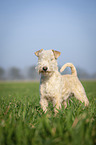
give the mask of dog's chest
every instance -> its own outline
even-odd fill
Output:
[[[50,98],[48,97],[53,98],[59,93],[60,93],[61,89],[60,91],[60,81],[57,77],[57,79],[54,77],[48,80],[43,82],[43,80],[40,87],[41,88],[41,92],[43,95],[44,96]]]
[[[56,88],[56,84],[54,82],[48,81],[50,82],[46,82],[45,87],[45,95],[50,96],[54,96],[55,94]]]

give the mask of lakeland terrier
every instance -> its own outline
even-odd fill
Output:
[[[63,103],[66,109],[67,105],[66,101],[71,95],[73,95],[79,100],[83,103],[84,102],[86,107],[87,105],[88,107],[89,102],[86,95],[85,91],[82,85],[77,76],[77,73],[75,68],[73,64],[71,63],[66,63],[60,70],[61,73],[66,67],[70,67],[72,72],[72,74],[70,75],[62,75],[58,72],[57,59],[60,55],[61,54],[59,51],[51,50],[44,50],[42,49],[36,52],[35,53],[35,54],[38,58],[38,64],[37,69],[40,74],[41,74],[40,85],[40,103],[43,110],[45,112],[47,111],[48,103],[48,101],[52,101],[54,109],[55,112],[59,112],[57,110],[61,108],[61,104]]]

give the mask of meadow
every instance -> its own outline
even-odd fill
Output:
[[[54,113],[53,108],[51,103],[49,103],[48,113],[44,114],[39,104],[39,83],[37,82],[0,82],[0,145],[95,145],[96,143],[96,81],[82,81],[82,83],[85,89],[90,103],[88,107],[86,107],[80,102],[74,98],[72,98],[72,103],[70,100],[68,106],[65,110],[63,105],[61,110],[58,110],[58,114],[56,116]]]

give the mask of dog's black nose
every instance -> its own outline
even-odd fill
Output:
[[[48,68],[45,66],[43,67],[43,71],[45,71],[46,72]]]

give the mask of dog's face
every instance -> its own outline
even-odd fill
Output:
[[[38,64],[37,68],[39,73],[42,73],[44,75],[49,75],[53,73],[54,71],[58,70],[57,63],[57,61],[56,61],[58,57],[59,57],[61,53],[57,51],[51,50],[44,50],[42,49],[36,52],[35,53],[35,54],[38,58]]]

